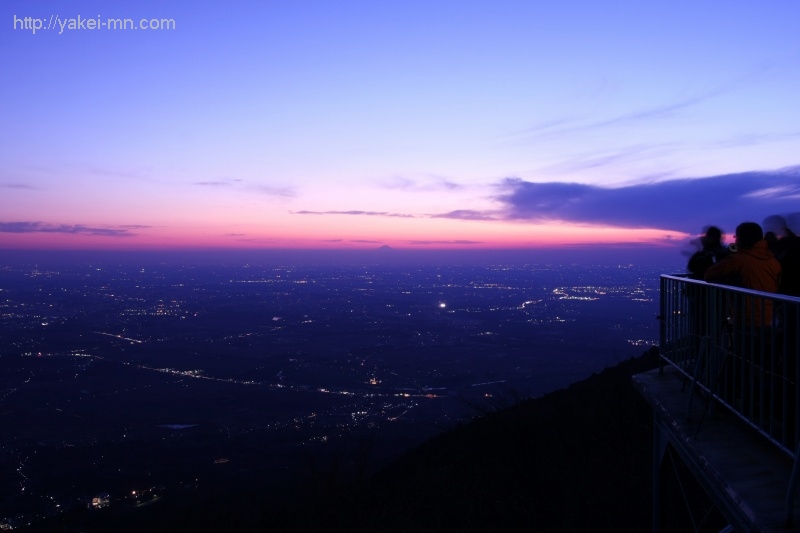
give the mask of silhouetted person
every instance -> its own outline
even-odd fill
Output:
[[[767,243],[768,249],[772,252],[774,256],[777,256],[779,244],[780,244],[780,240],[774,232],[770,231],[764,234],[764,239]]]
[[[702,248],[692,255],[688,262],[687,268],[691,274],[690,278],[702,280],[707,269],[720,261],[729,255],[730,251],[722,243],[722,232],[717,226],[710,226],[706,228],[705,233],[700,239],[700,244]]]
[[[790,240],[792,241],[784,250],[780,258],[780,262],[782,269],[782,273],[780,289],[780,293],[792,296],[800,296],[800,238],[795,236]]]
[[[767,243],[763,238],[763,232],[761,226],[753,222],[745,222],[736,227],[735,243],[737,251],[706,270],[704,279],[709,282],[726,284],[766,292],[778,292],[781,274],[781,265],[769,250]],[[764,306],[765,312],[764,323],[768,325],[771,321],[771,301],[766,301]],[[757,325],[762,325],[760,313],[752,318],[757,321]]]
[[[800,297],[800,239],[794,230],[800,230],[800,213],[794,213],[787,216],[784,236],[779,241],[778,252],[776,256],[782,268],[779,292],[786,295]],[[781,365],[784,373],[790,381],[796,381],[797,363],[796,359],[798,338],[798,331],[800,327],[800,320],[798,316],[798,306],[787,303],[783,303],[780,310],[775,312],[780,318],[779,329],[777,337],[783,344]],[[795,402],[796,388],[791,386],[786,386],[787,405],[794,406]]]
[[[779,240],[776,248],[775,255],[782,267],[781,282],[779,290],[780,293],[792,296],[800,296],[800,239],[790,226],[795,224],[800,225],[800,213],[794,213],[787,216],[784,220],[784,234]]]
[[[704,230],[704,234],[698,239],[691,242],[699,248],[689,259],[687,266],[691,279],[702,280],[707,269],[727,257],[731,252],[722,243],[723,232],[717,226],[707,226]],[[709,317],[708,292],[707,287],[703,284],[687,284],[686,293],[690,303],[689,314],[689,332],[695,352],[698,355],[702,345],[702,339],[709,334],[709,321],[713,317]]]
[[[765,233],[764,238],[767,242],[770,250],[777,259],[779,257],[788,243],[787,237],[795,235],[788,227],[786,218],[780,215],[773,215],[764,219],[763,226]]]
[[[735,407],[754,419],[760,408],[761,394],[778,394],[779,390],[768,391],[773,365],[772,344],[773,300],[747,295],[743,297],[727,293],[729,318],[727,331],[730,336],[731,359],[728,363],[729,373],[728,386],[733,395],[730,400],[742,403]],[[778,291],[780,281],[781,267],[768,248],[761,226],[753,222],[745,222],[736,227],[735,244],[736,252],[709,268],[705,274],[705,281],[731,285],[759,291],[774,293]]]

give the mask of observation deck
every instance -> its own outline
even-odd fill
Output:
[[[797,494],[800,414],[800,398],[797,393],[800,353],[797,338],[800,321],[800,298],[711,284],[675,275],[663,275],[660,286],[660,368],[633,376],[634,385],[652,407],[654,415],[653,500],[653,532],[660,531],[662,498],[660,468],[668,446],[675,450],[728,522],[731,530],[746,532],[759,531],[781,532],[800,531],[800,505]]]

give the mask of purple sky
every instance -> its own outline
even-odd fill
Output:
[[[243,248],[368,248],[388,244],[397,248],[519,248],[588,243],[680,244],[712,223],[731,233],[738,222],[800,211],[800,34],[796,31],[800,2],[679,2],[652,5],[639,2],[265,2],[219,3],[11,1],[0,4],[0,44],[3,82],[0,87],[0,248],[120,249]],[[110,19],[130,19],[130,30],[109,29]]]

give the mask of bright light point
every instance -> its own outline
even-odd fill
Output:
[[[446,308],[446,303],[442,302],[443,303],[439,303],[439,307],[442,308]]]

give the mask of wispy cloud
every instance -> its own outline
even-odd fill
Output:
[[[744,195],[745,198],[748,198],[760,200],[779,200],[800,199],[800,185],[778,185],[759,189],[758,189]]]
[[[477,220],[481,221],[496,220],[500,219],[494,215],[494,212],[479,211],[473,210],[456,210],[445,213],[429,215],[430,218],[442,218],[464,220]]]
[[[244,238],[237,238],[236,241],[258,244],[270,245],[271,244],[284,244],[286,243],[279,238],[265,237],[248,237]]]
[[[615,116],[595,120],[563,117],[538,124],[512,135],[527,140],[542,139],[574,135],[578,133],[619,126],[637,125],[643,122],[659,120],[676,116],[680,112],[730,92],[764,75],[773,66],[766,66],[754,70],[738,78],[727,81],[705,91],[664,103],[642,108]]]
[[[247,188],[254,191],[257,193],[263,194],[271,196],[288,197],[295,197],[297,194],[295,190],[291,187],[277,187],[262,185],[252,185]]]
[[[446,190],[449,191],[463,189],[464,186],[442,177],[434,177],[431,179],[421,181],[402,176],[394,176],[386,180],[379,182],[378,186],[382,188],[393,190],[400,190],[416,192],[426,192]]]
[[[694,232],[705,224],[734,224],[738,221],[760,219],[777,212],[795,211],[800,193],[800,166],[772,172],[751,172],[696,179],[678,179],[612,188],[565,182],[534,183],[508,177],[499,184],[500,193],[494,198],[504,206],[503,218],[510,220],[565,221],[576,223],[604,224],[632,228],[659,228]]]
[[[102,168],[94,166],[88,166],[88,172],[95,175],[117,178],[140,180],[144,180],[148,179],[146,175],[150,173],[150,168],[143,168],[136,171],[111,169],[107,168]]]
[[[103,226],[97,227],[81,225],[57,224],[47,224],[39,222],[26,222],[0,222],[0,233],[53,233],[80,234],[98,236],[123,237],[130,237],[138,235],[130,230],[139,229],[150,227],[141,225],[125,226]]]
[[[693,148],[687,143],[672,142],[674,143],[646,143],[619,147],[611,150],[570,156],[567,160],[537,169],[536,173],[573,173],[584,170],[596,169],[607,166],[649,160]]]
[[[237,189],[241,191],[250,192],[271,196],[286,197],[296,197],[296,192],[293,187],[285,186],[273,186],[254,183],[248,183],[241,179],[224,178],[224,179],[195,182],[193,184],[197,186],[215,188],[224,188]]]
[[[733,148],[745,146],[753,146],[762,144],[771,143],[795,139],[800,137],[800,131],[788,131],[790,132],[762,134],[743,134],[737,135],[711,143],[708,143],[703,147],[707,149],[720,148]]]
[[[483,241],[461,240],[409,240],[408,243],[414,245],[474,245],[483,244]]]
[[[356,210],[340,211],[317,211],[302,210],[298,211],[290,211],[291,214],[308,215],[345,215],[368,216],[390,217],[409,218],[415,218],[415,215],[385,212]]]
[[[0,188],[16,189],[31,190],[40,190],[39,188],[27,184],[17,183],[0,183]]]

